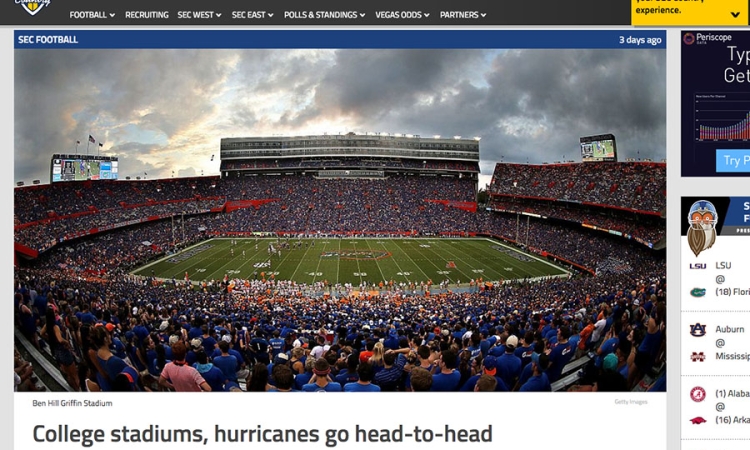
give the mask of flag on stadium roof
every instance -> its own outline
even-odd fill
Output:
[[[94,143],[96,142],[94,138],[92,137],[94,136],[89,135],[89,142]]]

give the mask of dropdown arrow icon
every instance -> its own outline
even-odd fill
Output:
[[[735,18],[737,18],[740,14],[740,12],[731,12],[731,15]]]
[[[430,13],[425,12],[424,15],[425,17],[429,17],[430,15]]]
[[[216,12],[217,17],[221,17],[222,13],[217,12],[217,14]]]
[[[482,18],[483,17],[486,17],[487,14],[485,13],[481,13]]]
[[[269,12],[269,14],[268,12],[269,17],[273,17],[274,13]]]

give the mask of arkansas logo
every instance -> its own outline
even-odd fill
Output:
[[[26,12],[33,16],[43,9],[43,7],[48,6],[52,0],[15,0],[15,4],[20,4]]]

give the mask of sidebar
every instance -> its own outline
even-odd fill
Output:
[[[750,314],[750,279],[747,275],[750,268],[750,260],[745,255],[750,254],[750,197],[682,197],[681,216],[683,220],[680,247],[681,286],[680,291],[682,308],[680,331],[682,341],[680,402],[682,450],[747,449],[750,442]]]

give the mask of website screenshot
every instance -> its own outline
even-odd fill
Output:
[[[576,449],[595,444],[614,449],[746,449],[750,391],[744,381],[750,345],[744,329],[750,326],[742,235],[750,232],[750,195],[742,178],[750,172],[750,42],[748,2],[532,1],[437,6],[417,3],[247,5],[71,2],[14,0],[0,7],[0,45],[5,141],[13,151],[12,204],[5,283],[14,287],[6,322],[15,342],[2,359],[13,367],[13,389],[7,381],[8,424],[3,437],[8,448],[189,448],[448,448],[522,446]]]

